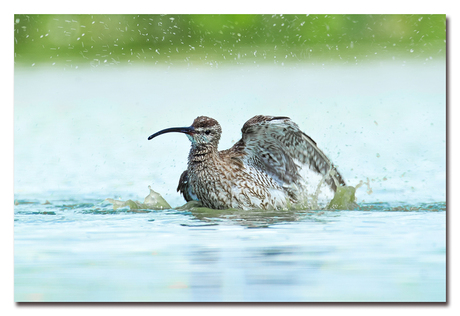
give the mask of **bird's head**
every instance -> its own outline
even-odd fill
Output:
[[[185,133],[191,142],[193,146],[199,147],[205,145],[213,145],[217,150],[218,143],[222,132],[220,124],[214,119],[204,116],[199,116],[194,120],[192,125],[188,127],[178,127],[168,128],[155,133],[148,137],[149,140],[160,135],[171,132],[178,132]]]

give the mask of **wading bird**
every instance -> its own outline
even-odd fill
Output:
[[[345,186],[345,181],[331,162],[311,138],[301,131],[297,125],[287,117],[258,115],[247,121],[242,128],[242,138],[229,149],[218,151],[218,145],[222,132],[220,124],[214,119],[204,116],[198,116],[190,127],[177,127],[164,129],[148,137],[149,140],[166,133],[175,132],[185,133],[191,142],[191,148],[188,158],[188,169],[182,173],[177,190],[183,195],[186,201],[199,200],[206,208],[223,209],[233,208],[246,210],[251,209],[285,209],[302,202],[307,198],[307,185],[316,187],[316,193],[321,185],[333,194],[339,186]],[[310,190],[309,195],[315,194]]]

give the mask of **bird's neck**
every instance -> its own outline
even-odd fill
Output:
[[[189,156],[189,163],[193,163],[191,164],[197,163],[210,162],[214,156],[218,155],[217,147],[211,144],[203,144],[197,145],[193,144],[190,151]]]

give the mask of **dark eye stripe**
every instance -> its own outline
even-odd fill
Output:
[[[210,130],[206,130],[205,133],[207,135],[208,135],[212,132]]]

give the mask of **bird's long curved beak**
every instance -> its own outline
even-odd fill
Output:
[[[150,140],[160,135],[171,132],[177,132],[184,133],[189,135],[193,135],[195,131],[194,127],[192,126],[188,127],[178,127],[168,128],[155,133],[148,137],[148,140]]]

